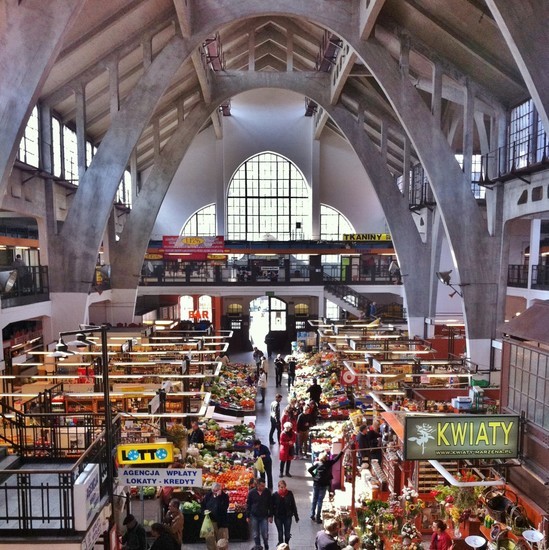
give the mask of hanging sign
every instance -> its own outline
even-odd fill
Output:
[[[182,468],[149,468],[122,468],[118,470],[119,479],[122,485],[133,486],[169,486],[202,487],[202,469]]]
[[[173,462],[174,456],[173,447],[173,443],[169,442],[160,442],[156,443],[145,443],[123,444],[117,446],[116,456],[119,464],[145,464]]]
[[[442,416],[433,415],[425,416],[405,416],[404,445],[405,460],[447,460],[481,458],[517,458],[518,452],[520,417],[516,415],[467,415],[458,414]]]
[[[357,375],[348,370],[346,370],[341,373],[340,380],[341,384],[345,386],[356,385],[357,381]]]
[[[373,234],[343,234],[343,241],[357,241],[361,242],[366,241],[391,241],[392,239],[390,234],[378,233]]]
[[[223,254],[225,247],[224,236],[205,236],[201,237],[181,236],[163,236],[162,243],[164,254],[177,254],[192,253]]]

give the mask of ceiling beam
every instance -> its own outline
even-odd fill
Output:
[[[370,37],[376,22],[378,16],[386,0],[360,0],[359,26],[360,25],[359,31],[361,39],[366,40]]]
[[[191,58],[200,86],[205,103],[207,104],[211,103],[212,94],[208,68],[206,67],[204,54],[199,47],[192,52]]]
[[[331,71],[331,82],[330,101],[332,105],[336,105],[344,86],[357,58],[357,55],[347,42],[344,42],[338,53],[335,63]]]
[[[192,26],[191,9],[189,0],[173,0],[182,36],[186,39],[192,35]]]

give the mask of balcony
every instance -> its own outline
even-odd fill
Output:
[[[50,300],[49,289],[48,266],[28,266],[25,275],[17,279],[14,286],[7,292],[0,292],[1,308],[3,309],[36,303]],[[12,267],[3,267],[0,271],[11,271]]]

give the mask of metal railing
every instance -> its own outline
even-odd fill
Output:
[[[23,274],[19,274],[13,287],[7,292],[1,292],[0,297],[2,309],[35,303],[49,300],[49,279],[47,266],[27,266]],[[14,268],[4,267],[0,271],[12,270]]]

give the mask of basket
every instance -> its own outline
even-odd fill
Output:
[[[505,490],[501,491],[497,491],[493,489],[489,489],[483,496],[486,508],[490,516],[495,520],[505,524],[507,515],[514,506],[515,508],[518,503],[518,497],[515,495],[515,503],[506,496]]]
[[[526,515],[524,508],[520,505],[514,505],[510,510],[507,516],[507,523],[514,535],[521,536],[524,531],[530,528],[529,522]]]

